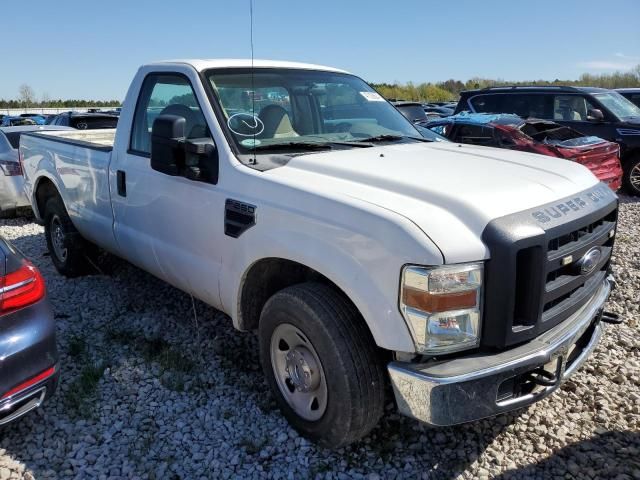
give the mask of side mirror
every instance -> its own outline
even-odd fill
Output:
[[[603,122],[604,120],[604,116],[601,110],[599,109],[589,109],[587,113],[587,120],[593,122]]]
[[[185,169],[184,176],[189,179],[199,181],[216,184],[218,180],[219,167],[218,154],[215,144],[211,138],[199,138],[186,140],[184,147]]]
[[[151,137],[151,168],[162,173],[175,176],[180,175],[182,167],[184,163],[184,150],[181,148],[185,140],[185,136],[186,118],[174,115],[164,114],[157,117],[153,123]]]

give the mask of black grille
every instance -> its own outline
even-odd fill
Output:
[[[567,319],[591,298],[607,276],[614,239],[617,217],[617,199],[608,189],[604,190],[589,191],[554,204],[508,216],[490,222],[483,234],[483,239],[489,248],[491,255],[485,266],[485,294],[482,345],[486,347],[503,348],[529,340]],[[591,249],[599,249],[600,257],[590,270],[581,270],[582,259]]]
[[[603,217],[580,228],[551,239],[548,243],[546,258],[546,272],[541,320],[545,324],[551,324],[548,328],[567,318],[585,303],[592,295],[605,278],[609,264],[613,245],[617,210],[614,210]],[[592,271],[586,274],[580,272],[580,259],[590,250],[598,246],[600,250],[600,258]]]

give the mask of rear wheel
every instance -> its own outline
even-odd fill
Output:
[[[80,235],[73,225],[60,198],[52,197],[46,202],[44,218],[45,226],[45,236],[49,252],[54,265],[60,274],[69,277],[74,277],[88,273],[91,268],[91,264],[87,256],[91,246]]]
[[[628,161],[624,167],[624,172],[623,181],[625,188],[626,193],[631,195],[640,196],[640,155],[636,155]]]
[[[376,425],[383,412],[385,392],[384,370],[371,335],[358,311],[343,295],[326,285],[317,283],[306,283],[286,288],[269,299],[262,312],[259,327],[260,357],[266,377],[281,410],[291,425],[303,435],[327,447],[336,448],[362,438]]]

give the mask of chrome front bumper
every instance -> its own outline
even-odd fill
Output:
[[[478,354],[458,359],[422,364],[403,362],[390,362],[388,369],[399,412],[431,425],[438,426],[452,425],[477,420],[529,405],[545,397],[554,391],[584,363],[599,342],[602,334],[602,326],[599,320],[610,291],[610,283],[606,279],[589,302],[565,321],[531,341],[525,344],[504,352],[493,354]],[[530,378],[531,372],[543,368],[551,375],[546,380],[547,385],[538,385],[533,388],[523,379]],[[513,386],[511,395],[508,390]]]

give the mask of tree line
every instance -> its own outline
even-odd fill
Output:
[[[69,99],[65,100],[61,99],[35,101],[27,103],[17,100],[10,100],[0,99],[0,109],[13,109],[36,108],[76,108],[88,106],[101,107],[117,107],[121,105],[121,102],[117,100],[96,100],[74,99]]]
[[[456,101],[460,92],[465,90],[507,85],[557,85],[588,86],[608,88],[640,87],[640,64],[627,72],[620,72],[597,74],[583,74],[576,80],[562,80],[506,81],[502,79],[494,79],[475,77],[463,82],[459,80],[451,79],[441,82],[416,84],[409,82],[405,84],[373,83],[372,85],[384,98],[418,101]],[[121,104],[120,100],[50,99],[47,94],[43,94],[41,99],[37,101],[35,91],[28,84],[24,84],[19,87],[19,98],[7,100],[0,98],[0,108],[71,108],[87,106],[106,107],[115,107]]]
[[[463,82],[459,80],[451,79],[441,82],[415,84],[411,82],[404,84],[395,84],[383,83],[371,85],[382,95],[388,99],[393,99],[419,101],[442,101],[457,100],[460,92],[464,90],[510,85],[555,85],[588,86],[610,88],[640,87],[640,64],[628,72],[620,72],[597,74],[583,74],[576,80],[562,80],[508,81],[501,79],[491,79],[479,77],[475,77]]]
[[[35,92],[32,87],[27,84],[23,84],[19,87],[17,99],[0,99],[0,108],[5,109],[38,108],[74,108],[87,106],[104,107],[116,107],[122,103],[118,100],[97,100],[75,99],[50,99],[48,94],[44,93],[39,101],[37,100]]]

